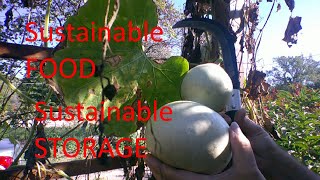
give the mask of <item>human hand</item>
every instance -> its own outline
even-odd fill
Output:
[[[259,170],[257,166],[253,151],[250,144],[249,140],[245,136],[240,129],[237,123],[233,122],[230,127],[229,132],[230,141],[233,155],[232,162],[233,164],[231,168],[219,174],[215,175],[207,175],[199,174],[183,170],[179,170],[169,166],[161,162],[150,154],[145,158],[145,161],[153,173],[153,174],[157,180],[200,180],[204,179],[220,180],[231,180],[236,179],[251,180],[258,180],[265,179]]]
[[[246,116],[246,112],[243,108],[237,112],[235,116],[235,120],[239,125],[244,134],[249,140],[259,169],[266,179],[272,179],[282,180],[303,179],[314,179],[320,180],[320,176],[317,175],[303,165],[279,146],[276,143],[264,129],[256,124],[247,117]],[[225,117],[227,122],[232,120]]]
[[[281,149],[274,141],[266,131],[260,126],[256,124],[252,121],[246,116],[246,111],[245,109],[241,109],[236,113],[235,118],[235,122],[237,122],[241,129],[243,133],[247,138],[249,140],[259,169],[265,176],[266,177],[270,175],[270,170],[273,169],[274,165],[274,157],[275,157],[280,153]],[[230,122],[232,120],[229,118],[224,116],[225,120]]]

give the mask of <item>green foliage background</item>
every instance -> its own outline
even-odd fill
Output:
[[[274,119],[275,119],[277,131],[280,132],[282,140],[277,141],[277,143],[298,159],[305,165],[320,175],[320,89],[309,89],[304,86],[291,85],[289,91],[280,90],[273,99],[269,99],[267,106],[269,109],[269,115]]]

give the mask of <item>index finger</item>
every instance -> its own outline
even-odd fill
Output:
[[[219,113],[225,120],[229,125],[232,123],[232,120],[229,116],[224,113]]]
[[[253,136],[262,132],[264,132],[264,130],[258,125],[253,122],[253,121],[246,117],[246,113],[247,113],[245,109],[239,109],[235,116],[235,122],[237,122],[243,132],[246,136]]]

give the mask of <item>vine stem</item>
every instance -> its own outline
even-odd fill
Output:
[[[64,138],[65,137],[75,130],[83,124],[85,122],[82,122],[80,123],[76,126],[60,137],[60,138]]]
[[[50,12],[52,0],[49,0],[47,6],[45,18],[45,22],[44,33],[44,38],[47,39],[48,37],[49,22],[50,16]],[[48,47],[48,41],[43,42],[45,43],[45,47]]]
[[[0,124],[10,119],[13,119],[15,115],[16,116],[20,116],[32,113],[37,113],[37,111],[28,111],[30,112],[19,113],[21,114],[15,113],[14,115],[10,116],[5,119],[0,121]],[[54,112],[60,112],[58,111],[51,111]],[[44,111],[47,112],[51,112],[49,111]]]
[[[267,18],[263,26],[260,30],[259,35],[258,33],[257,39],[258,43],[257,46],[254,51],[254,60],[256,60],[257,53],[260,46],[260,45],[262,38],[263,32],[271,16],[273,10],[275,6],[276,0],[274,0],[272,6],[270,10]],[[255,68],[256,70],[256,67]]]
[[[24,98],[24,99],[33,104],[34,104],[38,103],[35,101],[27,95],[24,94],[11,83],[0,71],[0,79],[11,88],[11,89]]]
[[[14,85],[0,72],[0,79],[6,84],[15,92],[30,103],[35,105],[36,104],[38,103],[27,95],[22,92]],[[38,106],[44,107],[50,109],[48,108],[53,108],[54,111],[58,111],[58,109],[54,107],[52,107],[45,105],[40,105]],[[50,89],[51,91],[51,88]]]
[[[37,126],[37,122],[34,118],[34,120],[31,131],[28,138],[26,143],[18,155],[14,160],[13,165],[17,165],[20,158],[25,151],[28,147],[32,140]],[[48,0],[48,3],[46,11],[45,20],[44,37],[47,38],[48,38],[48,33],[50,16],[50,12],[52,0]],[[27,99],[28,101],[33,103],[34,104],[38,103],[29,97],[30,96],[25,95],[20,91],[12,84],[5,78],[3,79],[2,73],[0,77],[5,83],[5,79],[6,80],[8,85],[20,95]],[[49,92],[46,97],[44,101],[46,103],[49,101],[53,93],[53,89],[51,88],[49,88]],[[44,44],[45,47],[49,47],[48,46],[47,40]],[[36,116],[39,116],[39,113],[37,113]]]
[[[30,143],[31,142],[35,131],[37,126],[36,120],[34,120],[33,127],[32,125],[31,131],[28,138],[26,143],[22,149],[19,153],[18,156],[17,156],[12,164],[14,165],[18,165],[17,164],[20,158],[25,151],[28,147]],[[46,97],[45,102],[47,103],[50,99],[53,93],[53,90],[51,89],[50,88],[49,92]],[[40,115],[39,114],[38,112],[36,116]]]
[[[109,38],[108,35],[107,31],[105,31],[103,49],[103,56],[101,60],[101,71],[99,77],[100,75],[100,81],[102,90],[101,93],[102,97],[102,101],[103,103],[105,101],[104,96],[103,74],[104,70],[104,63],[107,59],[107,52],[109,49],[111,53],[112,52],[111,47],[110,49],[108,38]],[[120,0],[114,0],[114,7],[112,15],[110,20],[108,20],[108,17],[110,9],[110,0],[108,0],[108,5],[106,9],[106,13],[104,21],[104,23],[106,27],[111,28],[118,14],[120,7]],[[100,130],[99,143],[100,141],[101,143],[102,134],[104,130],[103,124],[102,123],[103,119],[100,118],[99,123],[99,132]],[[109,85],[110,83],[110,81],[107,77],[108,83]],[[102,105],[103,110],[104,108],[104,103]],[[98,144],[102,145],[100,143]],[[103,116],[102,118],[104,118]]]

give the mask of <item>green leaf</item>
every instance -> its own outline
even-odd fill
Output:
[[[127,38],[125,42],[116,43],[111,39],[109,43],[112,51],[107,52],[110,59],[118,62],[113,64],[106,63],[103,73],[104,76],[109,78],[113,84],[117,87],[117,94],[111,101],[105,100],[104,107],[106,113],[108,107],[123,107],[136,98],[136,90],[140,88],[142,93],[140,98],[147,101],[151,108],[155,99],[159,107],[165,104],[176,100],[180,100],[180,85],[184,75],[189,69],[188,61],[181,57],[172,57],[163,64],[159,64],[148,58],[143,51],[141,42],[128,42]],[[54,58],[59,65],[64,58],[71,58],[75,59],[77,66],[77,73],[72,79],[67,79],[58,74],[53,78],[62,90],[66,105],[74,106],[78,103],[82,104],[84,108],[82,112],[83,116],[88,113],[87,107],[94,106],[101,109],[101,95],[102,89],[99,76],[86,79],[79,78],[79,67],[81,58],[89,58],[97,65],[101,65],[103,43],[98,41],[98,32],[96,32],[95,42],[92,42],[90,38],[88,42],[68,42],[66,48],[55,53]],[[111,29],[111,38],[117,31],[113,27],[122,27],[128,30],[128,24],[131,20],[134,27],[138,27],[144,32],[144,26],[148,21],[148,32],[157,25],[157,18],[156,7],[152,0],[122,0],[120,6],[119,14]],[[83,26],[88,28],[90,33],[93,28],[97,29],[104,26],[104,19],[108,1],[102,0],[89,0],[79,11],[77,15],[69,18],[66,24],[72,24],[76,29]],[[125,136],[135,131],[137,126],[133,123],[112,121],[107,123],[105,130],[106,134],[115,134],[119,136]],[[63,69],[65,74],[72,74],[73,67],[71,63],[65,63]],[[53,72],[53,66],[49,62],[45,70],[47,75]],[[91,70],[89,65],[84,67],[84,74],[89,74]],[[74,38],[80,31],[73,31]],[[110,12],[112,12],[113,2],[113,0],[110,6]],[[107,80],[103,80],[104,88],[107,84]],[[94,27],[91,25],[94,21]],[[107,113],[104,114],[106,119]]]
[[[144,93],[145,98],[148,102],[153,103],[153,100],[157,100],[158,107],[162,106],[170,102],[181,99],[180,91],[182,80],[185,74],[189,69],[189,65],[186,59],[179,57],[172,57],[167,60],[164,64],[160,65],[153,63],[149,63],[148,67],[146,67],[148,73],[143,80],[139,81],[140,86],[143,90],[143,95]]]
[[[291,96],[290,92],[282,90],[280,90],[278,91],[278,95],[280,98],[284,98],[291,99],[292,98],[292,94]]]
[[[301,142],[297,141],[299,142],[295,142],[294,145],[295,146],[299,147],[303,149],[307,149],[308,147],[305,143]]]
[[[13,144],[15,145],[18,144],[18,143],[14,136],[13,135],[9,135],[9,141]]]

